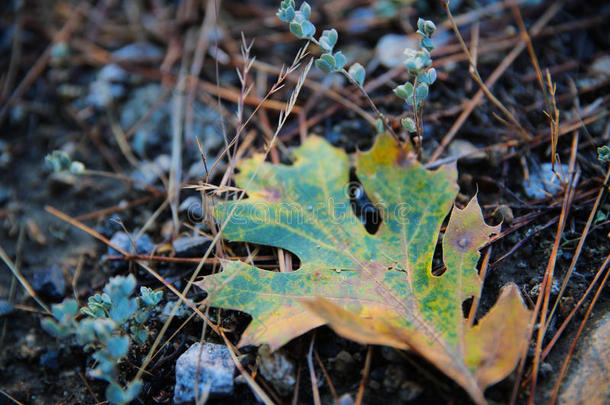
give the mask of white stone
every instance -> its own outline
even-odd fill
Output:
[[[174,403],[178,404],[193,401],[195,400],[195,379],[197,375],[198,398],[205,398],[211,395],[219,394],[228,395],[233,392],[235,365],[226,346],[206,343],[203,346],[197,342],[178,358],[176,365],[176,382],[174,392]],[[199,372],[196,371],[199,364]]]

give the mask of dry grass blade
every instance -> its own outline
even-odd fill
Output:
[[[0,389],[0,394],[4,395],[5,397],[13,403],[19,405],[24,405],[23,403],[19,401],[15,398],[6,392],[2,389]]]
[[[550,323],[553,317],[567,286],[569,280],[580,258],[581,253],[594,220],[600,203],[608,184],[610,177],[610,168],[608,168],[606,174],[603,184],[601,186],[588,218],[585,226],[581,234],[580,238],[569,267],[565,275],[560,289],[544,329],[548,329]]]
[[[546,318],[553,276],[557,259],[557,255],[561,239],[566,222],[574,192],[574,168],[576,157],[578,134],[575,132],[572,147],[572,155],[570,161],[570,170],[571,176],[565,188],[560,216],[553,247],[546,267],[541,290],[537,300],[528,332],[529,340],[533,333],[536,322],[539,316],[538,324],[540,325],[537,338],[536,350],[532,368],[532,387],[530,392],[529,403],[532,403],[535,391],[536,381],[540,359],[540,353]],[[520,361],[516,380],[511,397],[511,404],[515,403],[519,389],[519,382],[523,373],[528,346],[526,346]]]
[[[14,264],[2,246],[0,246],[0,258],[6,265],[15,277],[27,292],[39,305],[46,313],[51,314],[51,312],[47,305],[40,299],[25,277],[21,273]]]
[[[321,401],[320,396],[315,369],[313,362],[313,353],[315,338],[315,333],[313,333],[310,343],[307,357],[307,361],[310,375],[310,379],[312,388],[314,405],[321,405]]]
[[[547,68],[546,74],[547,82],[551,99],[549,103],[551,111],[547,112],[545,110],[545,114],[549,119],[550,123],[551,145],[551,158],[553,171],[555,171],[555,165],[557,157],[557,144],[559,136],[559,111],[557,107],[556,98],[556,84],[552,83],[550,72]],[[555,172],[558,177],[560,176]]]
[[[369,376],[371,366],[373,346],[369,345],[366,356],[364,368],[362,372],[362,378],[358,390],[357,396],[355,401],[355,405],[361,405],[364,396],[364,392],[365,386]]]
[[[205,262],[211,254],[214,247],[219,241],[222,235],[222,231],[234,214],[234,209],[229,214],[225,222],[219,227],[218,231],[189,280],[185,288],[180,296],[185,296],[190,289],[202,269]],[[150,363],[153,354],[160,343],[165,333],[177,311],[179,306],[175,305],[167,320],[158,334],[146,357],[143,362],[142,366],[137,375],[136,379],[140,378],[146,367]],[[291,97],[293,107],[300,91],[303,83],[312,65],[311,60],[304,70],[299,81],[300,85],[297,85]],[[305,54],[305,48],[297,55],[293,69],[294,70],[302,58]],[[272,139],[272,143],[276,139],[285,121],[280,121]],[[272,92],[270,91],[257,107],[250,117],[252,117]],[[293,111],[290,102],[284,111],[286,117]],[[274,86],[279,85],[286,77],[281,75]],[[243,199],[248,186],[245,190],[238,195],[238,200]],[[208,322],[214,331],[218,333],[220,332],[216,326]],[[197,313],[204,319],[208,319],[196,308]],[[238,134],[245,126],[250,118],[238,130]],[[256,175],[256,169],[255,171],[248,184],[253,180]],[[254,380],[248,376],[245,378],[255,384]],[[232,146],[228,144],[225,151]],[[187,303],[192,307],[193,304],[188,301]],[[232,142],[236,141],[237,135]],[[266,155],[270,149],[267,149]],[[238,367],[242,366],[239,363]]]

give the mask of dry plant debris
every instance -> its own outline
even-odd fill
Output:
[[[436,366],[462,386],[477,403],[485,403],[483,389],[507,376],[514,369],[525,345],[530,315],[514,283],[505,286],[495,306],[472,328],[465,319],[462,306],[465,300],[480,294],[482,281],[476,270],[480,249],[501,228],[484,223],[478,202],[474,198],[464,209],[454,208],[442,241],[443,259],[447,269],[441,276],[432,275],[432,261],[441,226],[457,195],[457,172],[455,166],[445,166],[436,171],[427,171],[417,161],[409,146],[401,146],[389,135],[379,135],[371,151],[356,154],[356,171],[365,189],[382,213],[383,221],[375,234],[369,234],[352,211],[345,189],[348,184],[350,167],[347,153],[312,135],[294,152],[296,160],[292,166],[265,163],[261,154],[244,161],[236,178],[238,186],[247,187],[249,199],[219,203],[215,210],[216,217],[226,225],[224,235],[229,239],[279,247],[295,253],[301,259],[302,267],[294,272],[270,272],[236,261],[225,261],[223,272],[205,277],[198,285],[209,293],[209,305],[244,311],[252,315],[253,320],[241,338],[240,345],[268,343],[273,350],[315,327],[328,323],[338,334],[361,343],[378,344],[413,350]]]

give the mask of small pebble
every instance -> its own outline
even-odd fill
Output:
[[[562,187],[555,173],[553,172],[551,163],[542,163],[539,168],[532,168],[529,174],[529,178],[523,182],[524,191],[527,196],[532,199],[540,199],[545,197],[550,194],[553,195],[560,191]],[[556,164],[556,170],[565,180],[567,177],[568,169],[568,165],[560,165]]]
[[[130,253],[145,254],[151,252],[155,247],[155,245],[147,234],[142,234],[135,242],[135,250],[132,241],[135,237],[135,235],[131,235],[131,237],[124,232],[120,231],[113,235],[110,241],[112,244]],[[122,254],[109,246],[107,252],[108,255],[118,255]]]
[[[4,300],[0,300],[0,317],[5,316],[11,313],[14,309],[14,305],[9,302]]]
[[[59,356],[57,351],[55,350],[51,350],[41,355],[40,360],[40,365],[41,365],[46,368],[52,370],[58,370],[59,368]]]
[[[590,67],[589,72],[595,75],[606,76],[610,76],[610,55],[606,54],[596,58]]]
[[[235,369],[235,365],[226,346],[206,343],[203,346],[197,342],[178,358],[176,365],[176,381],[173,400],[176,404],[194,401],[196,397],[194,390],[195,388],[195,379],[197,375],[198,398],[204,398],[208,395],[231,395],[235,386],[233,381]],[[197,368],[199,364],[199,371]]]
[[[138,190],[143,190],[147,187],[144,185],[154,185],[161,176],[169,172],[171,164],[171,158],[165,154],[161,154],[153,161],[143,161],[138,168],[133,171],[130,177],[135,180],[134,187]]]
[[[339,404],[340,405],[353,405],[354,403],[354,402],[350,394],[345,394],[340,397],[338,402]]]
[[[49,267],[35,270],[33,274],[32,287],[42,298],[55,302],[59,301],[64,297],[65,291],[65,282],[62,270],[59,266],[55,265]]]
[[[403,356],[401,356],[401,354],[399,350],[388,346],[382,346],[380,349],[382,355],[384,359],[390,362],[399,362],[403,360]]]
[[[196,236],[192,237],[184,237],[178,238],[172,242],[176,257],[198,257],[203,255],[209,247],[212,240],[210,238],[203,236]]]
[[[561,287],[561,283],[557,280],[553,280],[552,284],[551,285],[551,294],[552,296],[556,296],[559,292]],[[542,283],[537,283],[530,291],[530,295],[533,299],[534,298],[538,297],[542,288]]]
[[[287,395],[293,392],[296,382],[296,368],[292,359],[282,350],[271,352],[267,345],[264,345],[259,348],[257,360],[259,370],[262,376],[274,386],[281,395]]]
[[[350,373],[353,369],[354,364],[354,360],[352,356],[348,351],[342,350],[337,355],[334,360],[334,367],[337,372],[343,375],[344,374]]]
[[[465,140],[458,139],[451,142],[448,148],[448,152],[451,157],[458,158],[462,161],[466,163],[475,163],[486,159],[487,155],[484,151],[480,151],[475,145],[470,142]]]
[[[572,357],[561,387],[557,404],[608,404],[610,397],[610,386],[608,378],[608,371],[610,367],[610,347],[608,343],[610,339],[610,313],[600,305],[599,309],[596,309],[597,315],[589,321],[578,341],[575,353]],[[554,388],[552,384],[548,384],[548,389]]]
[[[413,400],[420,396],[424,389],[418,384],[414,382],[410,381],[404,381],[400,387],[399,396],[401,401],[408,402]]]
[[[137,63],[139,64],[157,62],[161,60],[164,55],[162,50],[156,46],[146,42],[135,43],[129,44],[113,52],[112,53],[112,59],[116,62],[122,62]]]
[[[378,42],[376,46],[376,54],[381,64],[388,68],[392,68],[404,63],[406,58],[404,52],[406,48],[415,49],[419,49],[418,41],[411,37],[405,35],[391,34],[385,34]]]
[[[391,392],[398,390],[401,385],[404,381],[406,377],[404,367],[400,365],[395,364],[391,364],[386,367],[382,384],[385,390]]]

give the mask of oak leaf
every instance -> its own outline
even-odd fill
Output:
[[[221,224],[228,220],[223,235],[228,239],[284,248],[297,255],[302,263],[298,270],[285,273],[262,270],[242,262],[224,261],[222,272],[205,277],[197,285],[207,291],[209,305],[243,311],[252,315],[252,320],[242,336],[239,346],[265,343],[276,349],[294,338],[320,325],[327,324],[342,336],[366,344],[377,344],[415,351],[461,385],[477,403],[485,403],[483,392],[486,387],[505,378],[514,368],[527,342],[526,331],[530,317],[516,286],[511,284],[504,287],[496,304],[473,328],[464,319],[462,304],[469,298],[480,295],[482,281],[476,270],[480,249],[499,228],[490,226],[484,222],[478,202],[474,199],[463,209],[453,208],[442,242],[443,261],[447,269],[440,277],[432,274],[432,261],[442,223],[451,209],[458,190],[456,166],[446,166],[436,171],[428,171],[419,164],[409,147],[400,146],[388,135],[380,135],[371,150],[354,156],[356,173],[368,195],[381,213],[382,222],[375,234],[369,234],[351,208],[348,191],[350,164],[346,153],[311,135],[294,153],[295,161],[291,166],[265,163],[261,154],[245,160],[236,179],[238,186],[247,188],[248,199],[219,203],[214,213]]]

